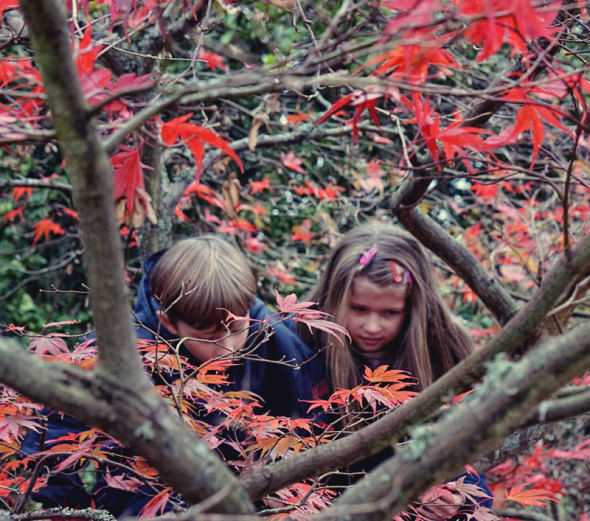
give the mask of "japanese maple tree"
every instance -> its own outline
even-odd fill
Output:
[[[590,236],[589,7],[586,1],[485,0],[281,1],[113,0],[0,0],[0,187],[0,379],[2,383],[0,426],[0,498],[15,520],[34,518],[24,510],[31,493],[55,472],[100,471],[109,487],[130,492],[146,486],[152,495],[142,515],[152,518],[171,506],[197,505],[196,510],[253,516],[259,499],[268,507],[264,516],[308,515],[318,519],[433,518],[456,495],[470,502],[478,493],[456,477],[466,469],[488,473],[499,510],[469,512],[480,520],[527,515],[523,509],[577,499],[558,462],[588,460],[587,435],[579,425],[566,446],[546,434],[545,424],[588,414]],[[275,320],[297,320],[340,336],[346,334],[300,298],[314,283],[328,251],[342,233],[369,218],[396,221],[434,252],[444,297],[471,329],[479,350],[416,397],[410,385],[412,377],[384,367],[365,373],[366,383],[309,406],[321,412],[356,401],[381,418],[348,437],[336,427],[264,416],[255,397],[221,392],[227,360],[196,368],[174,352],[156,352],[136,341],[128,309],[142,259],[179,237],[211,231],[231,234],[242,247],[258,277],[261,296],[278,311]],[[24,459],[17,449],[27,429],[42,430],[40,403],[67,412],[90,426]],[[403,440],[394,457],[343,493],[329,489],[329,474]],[[223,462],[218,456],[228,439],[223,431],[237,421],[245,433],[238,460]],[[192,409],[203,406],[228,420],[215,427],[194,420]],[[179,374],[169,385],[154,386],[145,369]],[[90,327],[96,332],[97,346],[83,340]],[[57,457],[58,463],[45,475],[41,469]]]

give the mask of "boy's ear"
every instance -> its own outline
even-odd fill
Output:
[[[170,319],[167,314],[162,312],[163,311],[158,311],[157,313],[161,323],[167,330],[174,334],[178,334],[176,328],[174,324]]]

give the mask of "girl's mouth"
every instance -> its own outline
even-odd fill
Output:
[[[380,338],[374,337],[376,338],[360,337],[360,340],[362,343],[374,345],[374,344],[378,344],[381,340]]]

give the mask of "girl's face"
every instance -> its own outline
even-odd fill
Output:
[[[356,347],[362,351],[369,354],[381,351],[400,334],[406,315],[406,301],[407,285],[393,283],[387,286],[377,285],[364,276],[359,276],[353,281],[351,298],[348,313],[346,327]]]

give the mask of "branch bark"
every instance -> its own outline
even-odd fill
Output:
[[[318,475],[360,460],[378,452],[407,435],[409,427],[425,420],[443,404],[448,402],[456,395],[464,391],[481,379],[485,372],[484,363],[493,359],[500,353],[509,353],[525,349],[536,341],[547,314],[561,294],[576,280],[584,276],[590,271],[590,236],[586,236],[574,250],[563,255],[546,275],[540,287],[530,300],[506,325],[495,337],[479,350],[472,354],[409,402],[396,409],[381,419],[349,436],[310,450],[294,458],[277,462],[242,478],[243,485],[255,499],[295,481],[311,476]]]
[[[396,456],[382,464],[365,479],[349,489],[334,503],[334,507],[366,505],[376,503],[383,509],[372,515],[349,516],[350,520],[385,520],[403,509],[406,505],[429,487],[447,480],[461,473],[463,465],[470,462],[497,444],[526,421],[529,411],[536,408],[542,400],[590,368],[590,323],[586,323],[559,337],[548,339],[515,364],[499,359],[490,365],[487,377],[475,391],[460,404],[446,412],[442,419],[431,427],[423,426],[413,432],[411,442],[400,448]],[[319,519],[332,519],[328,509]]]
[[[210,506],[214,512],[254,513],[254,507],[229,470],[170,410],[158,394],[145,373],[137,351],[124,274],[123,259],[117,225],[114,214],[112,172],[107,154],[99,139],[82,92],[70,47],[68,27],[63,4],[55,0],[21,0],[21,8],[30,32],[37,62],[41,71],[56,132],[65,157],[75,203],[79,213],[81,234],[86,240],[88,272],[91,289],[91,301],[97,336],[99,356],[97,370],[86,373],[76,368],[43,362],[10,343],[0,341],[0,379],[27,396],[70,414],[84,422],[98,426],[124,443],[158,469],[163,479],[181,493],[192,504],[226,490],[222,503]]]
[[[446,262],[469,286],[477,295],[503,326],[517,311],[517,305],[510,295],[490,272],[486,270],[469,249],[454,238],[433,220],[428,217],[416,206],[408,210],[398,211],[397,217],[407,230],[420,240],[423,244]]]
[[[168,484],[183,494],[189,503],[197,503],[223,491],[223,502],[211,506],[212,511],[249,514],[254,512],[254,507],[227,466],[192,432],[185,425],[152,388],[149,392],[136,386],[134,382],[99,370],[85,371],[77,367],[43,360],[33,356],[24,350],[13,340],[0,338],[0,380],[20,392],[55,409],[68,413],[85,423],[97,426],[125,444],[148,461]]]

